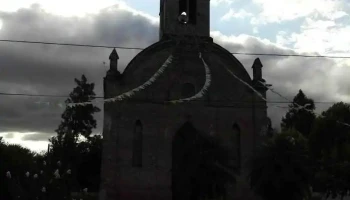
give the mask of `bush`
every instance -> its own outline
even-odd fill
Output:
[[[57,169],[51,170],[47,167],[47,163],[44,161],[41,166],[37,166],[40,171],[29,171],[21,173],[17,176],[13,176],[10,171],[6,172],[8,190],[10,194],[10,200],[73,200],[72,189],[76,182],[72,177],[72,171],[68,169],[63,170],[60,161],[57,162]],[[86,188],[79,193],[79,199],[88,200],[92,198],[87,194],[87,188]]]

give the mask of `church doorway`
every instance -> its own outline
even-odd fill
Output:
[[[213,137],[200,133],[190,122],[186,122],[177,132],[174,136],[172,144],[172,168],[171,172],[172,178],[172,200],[193,200],[216,199],[225,199],[226,195],[226,191],[225,186],[229,179],[226,171],[221,169],[228,163],[227,152],[218,145]]]

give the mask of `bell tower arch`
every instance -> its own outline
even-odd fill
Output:
[[[169,35],[190,35],[195,34],[198,36],[210,37],[210,0],[160,0],[160,15],[159,38],[160,40],[164,38],[164,36]],[[179,17],[182,13],[186,13],[187,21],[186,26],[184,23],[180,23]]]

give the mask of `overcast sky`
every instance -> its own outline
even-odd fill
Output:
[[[350,4],[344,0],[286,0],[282,1],[268,0],[211,0],[211,34],[215,41],[232,52],[270,53],[289,54],[303,53],[308,54],[349,55],[350,37],[350,22],[349,18]],[[47,0],[12,0],[10,1],[0,1],[0,39],[24,40],[132,47],[146,47],[158,40],[158,24],[159,0],[127,0],[123,1],[111,0],[63,0],[59,1]],[[0,92],[63,95],[68,95],[74,86],[74,78],[85,74],[89,81],[96,83],[96,94],[102,96],[102,81],[108,67],[108,57],[112,49],[74,47],[0,42]],[[267,82],[273,84],[275,90],[290,99],[301,89],[310,97],[317,101],[350,101],[350,59],[305,58],[289,57],[268,57],[260,56],[263,66],[263,75]],[[22,144],[36,151],[47,149],[47,139],[52,136],[60,121],[60,116],[64,109],[60,107],[60,103],[64,103],[65,98],[42,98],[11,96],[0,96],[0,133],[8,142]],[[275,126],[279,126],[280,120],[287,110],[273,104],[269,104],[269,114]],[[122,69],[140,51],[134,50],[118,50]],[[253,61],[256,57],[249,56],[237,56],[250,74]],[[268,93],[268,101],[286,101],[275,94]],[[99,126],[95,133],[101,133],[102,112],[96,116]],[[318,111],[325,109],[333,104],[317,104]],[[45,104],[37,102],[50,102]]]

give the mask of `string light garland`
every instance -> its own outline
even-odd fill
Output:
[[[191,97],[177,100],[169,101],[172,103],[182,103],[187,101],[191,101],[195,99],[199,99],[202,98],[207,91],[211,83],[211,76],[209,67],[204,60],[201,55],[201,53],[200,52],[199,57],[203,64],[205,69],[206,79],[204,84],[202,88],[198,93]]]
[[[148,85],[149,86],[154,83],[157,79],[164,71],[169,65],[172,61],[173,57],[172,53],[158,71],[146,82],[142,85],[136,88],[117,96],[112,98],[104,99],[103,102],[112,102],[121,101],[127,98],[129,98],[133,96],[138,92],[145,89]],[[199,57],[201,60],[205,69],[206,76],[206,80],[204,85],[202,89],[195,95],[191,97],[183,99],[175,100],[170,101],[170,103],[183,103],[183,102],[201,98],[209,88],[211,81],[211,77],[210,70],[208,66],[202,57],[202,55],[200,51],[199,53]],[[88,105],[93,103],[91,100],[90,102],[70,103],[67,105],[68,107],[79,106],[83,106]],[[195,40],[199,51],[199,46],[197,42],[195,34],[194,33]],[[180,43],[178,40],[177,44],[174,49],[176,49],[179,43]]]
[[[205,78],[206,76],[205,82],[202,88],[198,93],[191,97],[177,100],[169,101],[172,103],[182,103],[186,101],[191,101],[193,100],[202,98],[207,91],[211,84],[211,75],[209,67],[203,58],[200,49],[197,39],[197,37],[194,30],[191,31],[195,41],[195,45],[198,51],[198,55],[200,60],[201,60],[205,70]],[[186,17],[187,17],[186,13],[184,12],[179,16]],[[190,29],[188,26],[184,26],[189,30]],[[181,22],[181,20],[179,17],[179,21]],[[186,19],[184,19],[186,25]],[[188,22],[188,17],[187,20]]]
[[[306,104],[303,106],[302,106],[295,102],[291,102],[297,106],[295,109],[295,107],[291,108],[297,111],[302,110],[304,110],[314,114],[318,117],[323,118],[324,118],[326,117],[321,114],[318,114],[314,112],[312,112],[314,111],[306,108],[312,104]],[[286,98],[282,95],[271,88],[272,87],[260,81],[260,83],[264,85],[267,89],[283,98],[287,100],[289,99]],[[344,125],[348,127],[350,127],[350,124],[348,124],[344,122],[342,122],[338,120],[335,121],[338,123]]]
[[[134,96],[138,92],[144,89],[154,83],[157,79],[164,71],[172,61],[173,55],[171,54],[158,71],[146,82],[140,86],[134,89],[112,98],[104,99],[103,102],[112,102],[121,101],[125,99]],[[131,49],[136,50],[143,50],[143,48],[110,46],[97,45],[75,44],[66,43],[46,42],[35,41],[15,40],[0,40],[0,42],[24,43],[33,44],[57,45],[64,46],[90,47],[103,48]],[[209,88],[211,81],[211,76],[209,67],[206,63],[202,57],[201,52],[199,52],[199,57],[203,64],[205,69],[206,79],[205,83],[201,90],[195,95],[191,97],[183,99],[169,101],[172,103],[180,103],[197,99],[201,98]],[[335,56],[313,55],[298,55],[290,54],[252,53],[241,53],[237,52],[230,54],[261,56],[273,56],[306,57],[313,58],[311,57],[320,58],[350,58],[350,56]],[[297,107],[293,109],[300,110],[305,110],[314,113],[314,112],[306,107],[310,105],[308,104],[303,106],[291,101],[273,89],[267,84],[260,81],[265,87],[267,89],[288,101],[286,102],[278,102],[281,103],[294,103]],[[242,80],[224,65],[222,65],[226,70],[230,74],[236,79],[251,89],[255,93],[263,100],[267,103],[269,103],[264,97],[249,84]],[[15,96],[13,95],[20,96],[53,97],[64,97],[66,96],[43,95],[18,94],[0,93],[0,95]],[[103,97],[97,97],[92,101],[88,102],[72,103],[66,105],[70,107],[77,105],[82,106],[100,102],[96,99]],[[337,120],[337,122],[350,128],[350,125],[346,123]],[[315,113],[318,116],[323,118],[325,116]],[[59,103],[58,105],[63,109],[63,105]],[[281,108],[285,108],[287,107],[275,106]],[[48,106],[51,103],[46,102]],[[327,103],[325,102],[317,102],[320,103]]]
[[[121,101],[127,98],[129,98],[133,96],[138,92],[145,89],[145,88],[149,86],[157,80],[157,79],[164,71],[169,65],[172,61],[173,57],[173,55],[171,54],[164,63],[159,69],[150,79],[140,86],[129,91],[112,98],[104,99],[103,102],[112,102]],[[72,103],[68,104],[67,106],[71,107],[76,106],[83,106],[91,104],[93,104],[93,102],[91,100],[90,102]]]
[[[241,79],[237,76],[229,69],[224,65],[222,65],[226,70],[229,74],[230,74],[236,79],[245,85],[257,94],[260,98],[266,102],[268,101],[263,97],[261,93],[255,90],[252,86]],[[221,61],[220,62],[221,64]]]

